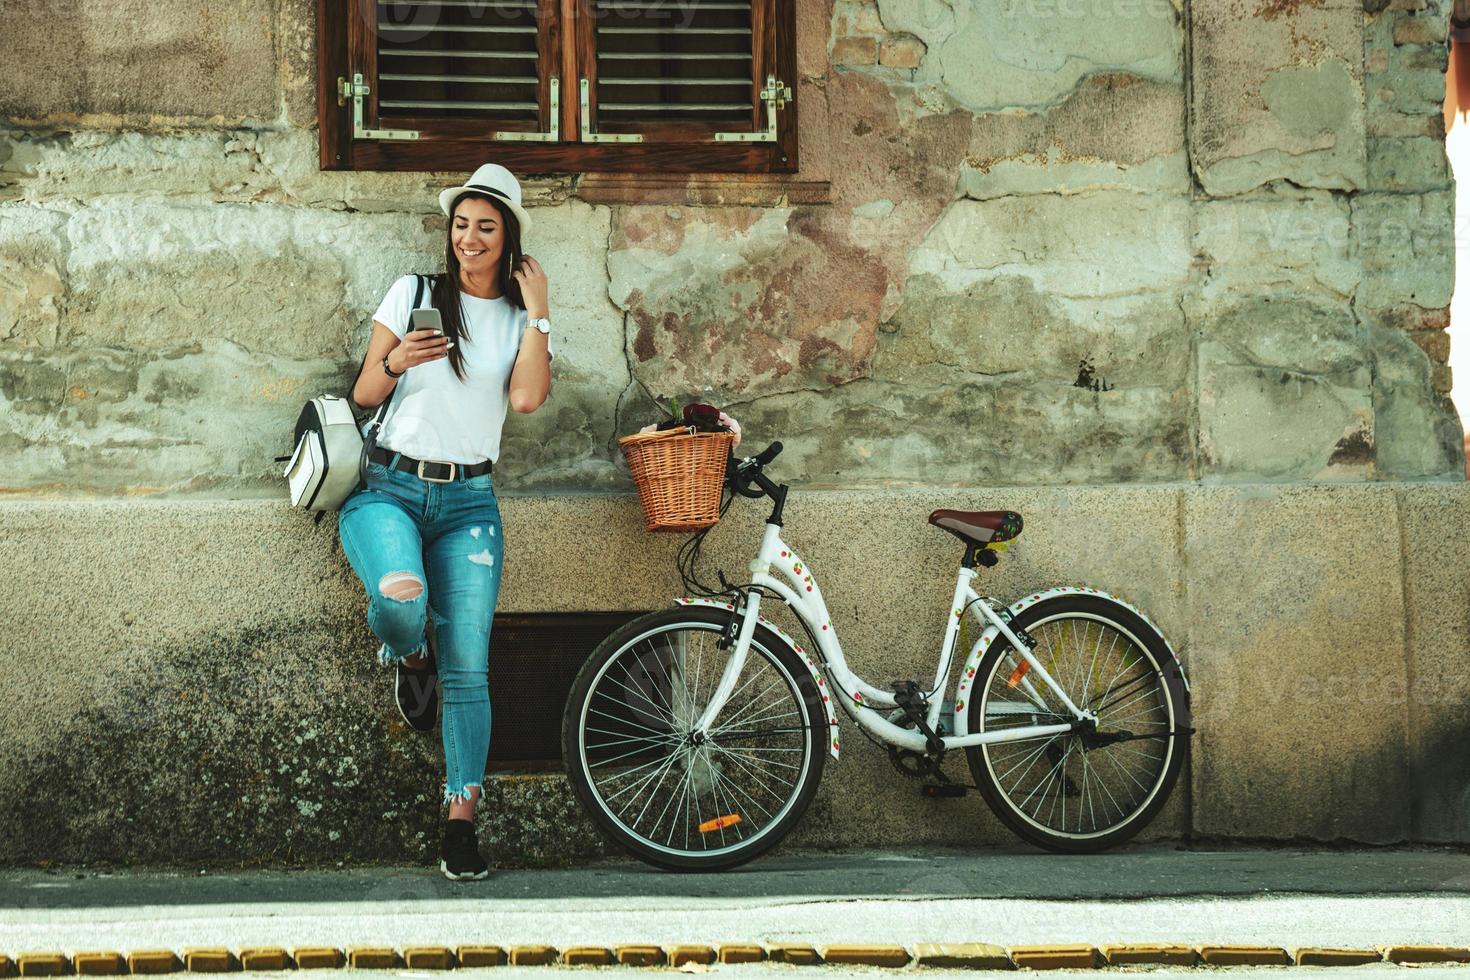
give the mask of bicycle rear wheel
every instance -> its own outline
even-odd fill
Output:
[[[1011,623],[1037,642],[1033,654],[1075,705],[1098,715],[1096,730],[968,747],[966,751],[972,773],[990,809],[1018,836],[1044,849],[1062,852],[1097,852],[1119,844],[1139,833],[1163,807],[1176,781],[1188,749],[1189,707],[1179,667],[1156,630],[1131,610],[1107,598],[1073,594],[1044,600],[1020,612]],[[1071,721],[1073,716],[1002,635],[980,660],[967,717],[971,733]]]
[[[766,628],[758,627],[732,694],[706,737],[697,741],[691,733],[722,676],[730,651],[717,646],[730,614],[707,608],[682,607],[649,614],[624,625],[597,647],[574,681],[564,717],[563,748],[569,780],[594,821],[615,842],[643,861],[670,870],[724,870],[751,860],[778,844],[807,808],[824,769],[828,730],[820,693],[798,654]]]

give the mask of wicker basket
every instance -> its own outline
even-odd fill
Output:
[[[619,438],[619,443],[636,484],[645,519],[645,529],[651,532],[686,532],[710,527],[717,523],[727,463],[735,437],[731,432],[698,433],[683,427]]]

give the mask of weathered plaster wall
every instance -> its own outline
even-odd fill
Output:
[[[652,417],[654,400],[698,394],[732,409],[760,439],[783,438],[788,479],[818,485],[1360,480],[1456,476],[1462,470],[1459,424],[1445,396],[1453,214],[1440,128],[1446,10],[1430,0],[834,0],[798,0],[801,173],[791,180],[624,187],[574,175],[525,175],[538,226],[529,247],[549,269],[559,357],[552,401],[532,417],[511,417],[499,483],[508,490],[626,489],[614,438]],[[275,456],[304,397],[351,383],[381,294],[397,274],[436,269],[444,226],[432,193],[463,174],[321,174],[316,162],[313,2],[159,5],[79,2],[0,6],[10,70],[0,102],[0,440],[8,462],[0,490],[41,494],[279,493]]]
[[[876,0],[798,0],[801,173],[784,180],[630,181],[607,175],[525,175],[538,226],[530,249],[550,270],[558,355],[552,400],[532,417],[511,416],[498,481],[515,535],[502,610],[648,609],[670,599],[673,541],[643,535],[630,497],[576,491],[630,489],[614,443],[670,396],[703,395],[740,415],[756,443],[782,438],[781,479],[840,491],[792,496],[793,542],[828,576],[857,666],[877,682],[914,672],[933,651],[917,595],[948,587],[954,556],[921,517],[933,506],[1018,507],[1034,518],[994,591],[1083,581],[1137,598],[1186,649],[1199,725],[1191,777],[1152,834],[1385,842],[1470,840],[1465,744],[1466,486],[1380,482],[1461,478],[1461,432],[1445,394],[1453,219],[1439,114],[1447,10],[1430,0]],[[303,398],[351,383],[381,294],[397,274],[435,269],[445,229],[434,192],[465,175],[318,172],[311,0],[156,4],[0,3],[0,32],[10,69],[0,96],[0,447],[0,565],[20,587],[0,609],[0,677],[22,700],[0,723],[0,778],[18,804],[0,814],[0,863],[56,859],[302,861],[420,857],[433,831],[439,752],[394,730],[356,583],[321,528],[284,506],[275,462]],[[819,844],[1007,841],[974,801],[921,801],[866,742],[852,737],[797,840]],[[483,820],[502,853],[542,861],[596,849],[556,777],[496,781]],[[745,559],[755,519],[747,508],[714,549],[728,568]]]

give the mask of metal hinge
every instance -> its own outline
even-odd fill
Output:
[[[590,89],[588,79],[582,78],[579,85],[580,107],[580,138],[582,142],[601,143],[622,143],[643,142],[643,135],[635,133],[618,134],[610,133],[592,133],[590,125]]]
[[[777,112],[784,107],[788,101],[793,100],[791,87],[778,81],[774,75],[768,75],[764,87],[759,94],[766,106],[766,128],[761,132],[717,132],[714,136],[714,141],[738,141],[751,142],[762,141],[775,142],[777,138]]]
[[[419,140],[419,131],[372,129],[365,128],[363,120],[364,111],[363,100],[370,92],[370,87],[365,83],[363,75],[359,72],[354,74],[350,85],[342,75],[338,79],[338,106],[345,106],[348,98],[352,99],[353,139],[366,139]]]
[[[506,131],[495,131],[491,137],[496,140],[519,141],[542,141],[555,142],[560,140],[560,110],[559,77],[550,77],[549,82],[549,128],[546,132]]]

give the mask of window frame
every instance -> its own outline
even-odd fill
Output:
[[[353,12],[376,8],[376,0],[317,0],[318,110],[321,170],[418,172],[472,170],[490,159],[521,173],[625,172],[630,173],[794,173],[798,170],[796,89],[795,0],[751,0],[753,37],[766,39],[774,51],[752,53],[752,123],[763,127],[766,112],[756,81],[770,74],[792,90],[792,96],[777,113],[776,141],[702,142],[650,139],[638,143],[582,142],[579,82],[585,64],[587,77],[595,79],[596,62],[593,44],[592,0],[538,0],[542,29],[538,34],[541,116],[546,123],[548,82],[555,63],[560,89],[560,142],[499,140],[464,134],[484,125],[474,120],[451,121],[399,116],[382,121],[385,128],[417,128],[432,135],[415,140],[354,139],[352,129],[352,98],[339,105],[339,79],[351,80],[353,71],[361,70],[370,91],[364,102],[365,126],[378,127],[375,28]],[[678,127],[642,127],[645,135],[678,135]],[[596,85],[588,92],[595,106]]]

